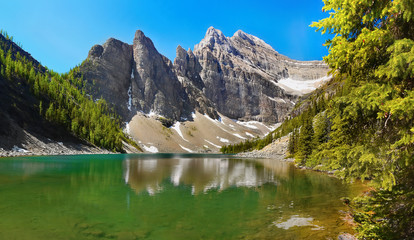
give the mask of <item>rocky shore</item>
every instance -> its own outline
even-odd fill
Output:
[[[245,158],[268,158],[280,161],[294,162],[294,158],[287,158],[287,151],[289,139],[289,136],[285,136],[281,138],[274,141],[270,144],[264,148],[260,150],[255,150],[250,152],[246,152],[237,154],[238,157]],[[337,240],[355,240],[357,239],[354,235],[347,233],[343,233],[338,236]],[[295,164],[297,168],[309,170],[320,171],[318,169],[299,166]],[[335,171],[324,171],[329,174],[333,174]]]
[[[48,148],[40,149],[32,149],[28,150],[15,146],[10,150],[6,150],[0,147],[0,157],[8,157],[29,156],[35,156],[58,155],[69,155],[92,154],[112,154],[114,153],[104,149],[95,148],[83,145],[73,146],[64,146],[62,142],[62,145],[58,144],[49,144]]]
[[[87,143],[75,142],[69,141],[61,142],[46,138],[36,137],[29,133],[24,130],[24,139],[22,143],[14,145],[11,145],[0,141],[0,150],[0,157],[32,156],[49,155],[67,155],[90,154],[110,154],[113,152],[103,149],[101,149],[92,145],[88,145]]]
[[[288,135],[274,141],[270,144],[264,148],[260,150],[255,150],[250,152],[246,152],[237,154],[238,157],[247,158],[269,158],[281,161],[292,162],[295,160],[292,158],[286,158],[287,156],[287,151],[289,139]]]

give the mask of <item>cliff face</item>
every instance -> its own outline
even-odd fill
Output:
[[[150,39],[145,36],[143,32],[138,30],[135,35],[133,45],[129,45],[120,41],[111,38],[105,44],[92,46],[87,59],[80,67],[82,74],[89,84],[90,94],[97,98],[102,97],[114,106],[115,110],[125,121],[129,121],[137,112],[157,114],[175,120],[182,120],[191,119],[191,113],[195,110],[208,114],[214,117],[218,116],[212,104],[203,94],[200,89],[204,86],[198,73],[201,71],[201,67],[193,54],[188,55],[186,51],[176,51],[180,54],[177,58],[175,65],[167,58],[159,53]]]
[[[239,30],[230,38],[225,36],[222,32],[211,27],[207,32],[204,39],[194,47],[194,51],[186,50],[178,46],[177,55],[173,63],[158,52],[150,39],[145,36],[143,32],[137,30],[132,46],[114,39],[110,39],[104,44],[94,46],[90,51],[87,61],[81,66],[81,70],[87,81],[95,84],[91,89],[91,94],[96,97],[102,97],[112,104],[125,121],[129,121],[138,111],[145,113],[155,113],[174,120],[182,120],[191,119],[191,113],[197,111],[213,118],[219,118],[218,112],[232,119],[265,121],[272,123],[282,121],[293,107],[298,96],[303,93],[295,90],[292,82],[301,84],[311,80],[318,83],[321,78],[325,77],[328,69],[322,62],[318,61],[303,62],[292,60],[278,53],[270,46],[260,39]]]
[[[146,113],[153,112],[175,120],[185,119],[191,116],[191,110],[188,104],[188,98],[183,87],[174,72],[172,62],[164,56],[158,53],[151,40],[144,35],[141,31],[137,31],[135,35],[133,46],[134,71],[131,75],[132,80],[131,90],[132,88],[132,105],[137,107],[137,109]]]
[[[178,45],[176,57],[174,61],[174,70],[180,82],[184,88],[188,97],[189,104],[193,110],[202,113],[206,114],[215,119],[219,118],[216,108],[215,104],[211,100],[207,98],[203,91],[205,85],[201,78],[200,73],[202,70],[202,68],[192,51],[189,48],[188,52]]]
[[[300,81],[319,79],[326,76],[328,68],[322,63],[318,61],[302,62],[292,60],[278,53],[270,46],[258,38],[240,31],[236,32],[233,37],[226,37],[222,32],[211,27],[207,32],[204,39],[194,47],[194,53],[202,67],[200,75],[205,86],[204,91],[207,97],[217,105],[217,110],[230,118],[248,120],[256,120],[268,122],[277,122],[282,120],[292,108],[298,95],[287,93],[283,87],[278,84],[278,80],[291,78]]]
[[[133,65],[132,50],[131,46],[116,39],[110,38],[102,45],[94,45],[89,52],[87,60],[81,66],[81,70],[83,73],[85,79],[92,85],[90,94],[97,98],[102,97],[112,104],[118,113],[123,116],[128,116],[127,101],[128,103],[128,88],[130,85],[130,75]]]

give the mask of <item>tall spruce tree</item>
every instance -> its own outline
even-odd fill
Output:
[[[300,132],[298,142],[298,149],[295,155],[300,164],[304,164],[309,156],[311,155],[313,147],[313,140],[312,142],[313,136],[314,131],[313,133],[312,121],[310,120],[306,120],[302,126],[300,130]]]

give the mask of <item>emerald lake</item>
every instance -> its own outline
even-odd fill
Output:
[[[223,155],[183,154],[117,154],[113,155],[91,155],[0,158],[0,239],[218,239],[336,239],[341,232],[353,232],[341,218],[348,209],[341,201],[340,197],[352,197],[360,194],[364,187],[361,183],[347,184],[338,179],[322,173],[297,169],[292,164],[269,159],[256,160],[240,159]]]

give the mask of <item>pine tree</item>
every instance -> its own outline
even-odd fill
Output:
[[[313,147],[313,141],[312,143],[313,136],[313,132],[312,123],[310,120],[306,120],[302,126],[300,130],[298,142],[298,150],[295,156],[297,159],[301,164],[305,164],[306,163],[306,159],[311,155]]]
[[[410,239],[414,233],[414,191],[413,187],[414,172],[412,168],[414,161],[414,48],[414,2],[410,0],[365,1],[357,0],[325,0],[323,10],[330,12],[330,16],[311,25],[322,32],[334,34],[334,38],[325,42],[330,54],[324,58],[337,78],[345,80],[338,96],[330,102],[331,108],[326,112],[332,124],[328,142],[322,144],[323,148],[313,154],[326,161],[331,168],[339,170],[338,174],[346,179],[355,178],[371,178],[378,190],[360,202],[365,212],[370,211],[374,214],[356,213],[355,220],[359,223],[360,239]]]

